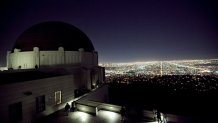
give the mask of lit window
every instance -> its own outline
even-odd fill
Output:
[[[55,94],[55,104],[58,105],[56,104],[61,104],[61,91],[56,91]]]

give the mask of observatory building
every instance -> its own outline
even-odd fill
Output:
[[[17,39],[12,50],[7,52],[7,66],[8,70],[0,72],[0,96],[1,100],[0,107],[0,111],[3,112],[0,117],[0,121],[7,123],[9,122],[14,123],[27,123],[32,122],[40,117],[48,115],[62,108],[66,103],[74,99],[82,94],[95,88],[104,82],[104,68],[99,66],[98,65],[98,54],[89,38],[80,30],[74,26],[66,23],[53,21],[51,22],[45,22],[34,25],[22,33]]]
[[[79,64],[91,67],[92,66],[98,66],[98,55],[94,48],[92,43],[88,37],[79,29],[69,24],[58,22],[45,22],[33,26],[22,33],[17,39],[12,51],[8,51],[7,56],[7,67],[10,69],[29,69],[48,66],[69,65]]]

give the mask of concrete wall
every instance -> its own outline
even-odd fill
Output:
[[[83,65],[94,65],[93,60],[94,58],[92,53],[86,52],[88,53],[84,53],[82,57],[82,61]]]
[[[35,52],[29,51],[25,52],[15,52],[11,54],[9,60],[10,58],[11,67],[15,69],[19,69],[20,66],[20,69],[25,69],[34,68],[36,63],[35,60]]]
[[[8,68],[6,67],[0,67],[0,71],[8,70]]]
[[[56,51],[40,51],[36,46],[35,48],[34,46],[33,51],[22,51],[19,49],[14,49],[14,52],[10,52],[10,50],[7,54],[7,66],[8,68],[19,69],[28,69],[35,68],[36,64],[39,67],[46,66],[50,66],[68,64],[81,64],[87,66],[98,66],[98,56],[97,52],[86,52],[82,49],[81,49],[78,51],[63,51],[65,50],[61,47]]]
[[[94,57],[93,55],[94,59],[93,60],[94,65],[98,65],[98,53],[96,52],[93,53]]]
[[[108,103],[109,101],[108,89],[108,85],[105,85],[99,88],[94,91],[93,91],[86,96],[79,100],[85,101],[88,100],[97,102]]]
[[[79,52],[77,51],[65,51],[65,64],[79,64],[81,62],[79,56]]]
[[[98,73],[99,77],[99,81],[101,82],[105,82],[105,68],[103,67],[99,67]]]
[[[48,66],[57,65],[64,64],[64,52],[60,51],[40,51],[40,66]]]
[[[28,123],[39,117],[50,114],[56,111],[61,108],[59,105],[64,104],[68,101],[73,99],[74,97],[74,90],[79,88],[83,86],[83,85],[80,81],[80,77],[76,77],[75,75],[68,75],[64,76],[48,78],[30,81],[23,82],[11,84],[3,85],[0,86],[0,97],[1,101],[0,106],[0,112],[2,112],[0,116],[0,119],[1,123],[8,123],[9,121],[9,111],[8,106],[15,103],[20,102],[22,103],[23,120],[20,122],[24,123]],[[36,97],[41,96],[41,95],[45,95],[46,110],[40,113],[36,113]],[[55,104],[55,92],[57,91],[61,91],[62,95],[62,103],[58,105]],[[26,92],[32,92],[31,96],[23,94]]]

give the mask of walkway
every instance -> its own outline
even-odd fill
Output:
[[[64,110],[59,110],[59,111],[52,114],[44,118],[39,121],[35,122],[38,123],[122,123],[120,114],[118,113],[102,110],[99,111],[97,116],[96,116],[86,113],[78,111],[73,112],[69,112],[68,116]],[[150,121],[139,121],[125,120],[125,123],[156,123],[158,122]]]

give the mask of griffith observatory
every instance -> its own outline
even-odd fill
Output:
[[[85,92],[95,89],[100,84],[104,83],[105,79],[104,67],[98,66],[98,54],[91,41],[86,34],[76,27],[67,23],[56,21],[48,21],[33,25],[18,36],[14,44],[13,48],[8,50],[6,56],[7,70],[0,71],[0,95],[1,99],[0,108],[1,115],[0,116],[0,121],[6,123],[30,123],[41,117],[46,116],[58,110],[62,109],[65,104],[71,100],[73,100]]]

